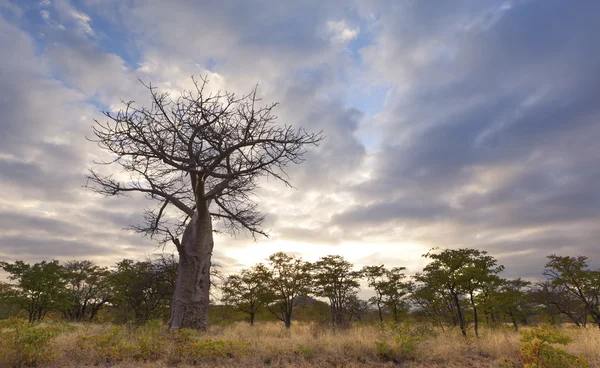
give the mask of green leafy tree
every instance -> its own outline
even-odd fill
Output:
[[[361,275],[367,280],[368,286],[372,288],[375,292],[375,296],[369,299],[369,303],[375,306],[377,309],[380,322],[383,322],[384,318],[383,319],[384,298],[384,291],[387,285],[387,281],[385,277],[387,270],[383,265],[378,266],[366,266],[361,269]]]
[[[461,256],[458,252],[451,250],[445,250],[440,253],[429,252],[423,256],[434,260],[424,267],[423,272],[414,275],[414,280],[429,290],[441,290],[450,297],[453,305],[453,309],[457,323],[463,335],[466,336],[466,324],[463,312],[463,307],[461,303],[462,291],[460,281],[460,272],[467,264],[467,256]]]
[[[236,307],[239,310],[249,315],[250,326],[254,326],[255,316],[259,309],[265,305],[266,301],[267,288],[263,278],[264,274],[261,269],[256,266],[250,269],[244,269],[239,274],[231,275],[227,278],[221,286],[222,297],[221,301],[227,305]]]
[[[88,260],[81,261],[69,261],[64,266],[64,272],[65,284],[68,301],[63,310],[63,314],[71,321],[79,322],[85,320],[92,321],[98,313],[107,303],[112,295],[112,291],[108,280],[110,272],[107,268],[99,266]]]
[[[444,326],[443,322],[449,315],[452,320],[452,325],[457,326],[457,321],[454,315],[453,303],[444,292],[444,290],[435,288],[436,285],[430,284],[410,282],[407,287],[409,291],[408,298],[412,304],[424,312],[427,316],[433,320],[433,323],[437,325],[444,331]]]
[[[111,274],[109,278],[112,288],[113,294],[111,302],[118,314],[118,318],[122,321],[133,321],[139,324],[155,319],[167,319],[170,307],[170,301],[173,291],[175,280],[166,279],[164,269],[150,261],[136,261],[125,259],[117,263],[116,268]]]
[[[475,334],[478,335],[478,308],[475,296],[481,291],[485,284],[497,279],[497,274],[503,270],[503,266],[497,265],[497,261],[484,251],[466,248],[459,249],[446,249],[439,252],[433,249],[423,256],[432,260],[424,269],[422,273],[417,273],[414,277],[416,281],[434,290],[441,290],[451,298],[457,321],[463,335],[466,336],[466,323],[464,315],[464,308],[460,300],[468,300],[473,312]]]
[[[64,268],[60,265],[58,261],[54,260],[49,262],[43,261],[32,265],[19,260],[14,263],[0,262],[0,267],[9,273],[8,279],[15,282],[14,287],[16,292],[12,294],[12,302],[20,308],[27,312],[29,322],[42,321],[49,311],[62,309],[68,301],[65,287]]]
[[[579,301],[583,307],[586,314],[591,316],[600,329],[600,271],[594,271],[589,269],[589,261],[588,257],[582,256],[558,256],[553,254],[548,257],[549,261],[546,265],[543,273],[553,286],[560,287],[573,298]]]
[[[494,288],[502,282],[498,275],[505,267],[499,264],[494,257],[487,255],[487,252],[474,249],[460,249],[452,256],[465,259],[464,264],[460,269],[457,276],[457,280],[460,287],[467,295],[473,314],[473,324],[475,335],[479,336],[478,330],[479,324],[479,310],[478,295],[485,296],[485,291]]]
[[[314,291],[316,296],[327,298],[329,301],[333,326],[342,327],[347,326],[347,320],[345,316],[347,313],[347,301],[351,296],[356,294],[360,285],[359,280],[362,273],[353,270],[353,265],[342,257],[338,255],[331,255],[320,258],[314,265]]]
[[[371,305],[373,304],[368,301],[361,299],[355,294],[349,296],[346,302],[347,307],[347,311],[350,319],[355,318],[359,322],[363,322],[363,317],[367,315],[372,312]]]
[[[532,307],[530,304],[530,296],[528,292],[531,283],[520,278],[510,280],[502,280],[501,284],[495,297],[498,301],[498,308],[507,316],[508,316],[513,324],[515,331],[518,331],[518,321],[527,321],[527,317],[532,311]]]
[[[278,319],[283,322],[286,328],[291,327],[293,309],[297,304],[299,297],[309,295],[311,288],[311,264],[302,260],[301,258],[281,252],[277,252],[267,259],[267,265],[259,264],[256,266],[256,270],[260,276],[267,291],[265,295],[267,309]]]
[[[17,292],[13,285],[4,282],[0,282],[0,319],[5,319],[16,316],[19,311],[19,307],[15,303],[15,297]]]
[[[405,298],[408,293],[408,283],[404,281],[406,277],[404,273],[405,267],[394,267],[386,272],[387,281],[384,285],[383,292],[385,305],[390,311],[395,322],[399,322],[400,315],[406,314],[409,309],[409,305]]]
[[[559,285],[547,280],[542,282],[537,283],[531,294],[532,299],[537,303],[544,306],[547,314],[552,318],[558,315],[564,315],[577,326],[586,327],[588,315],[585,304],[571,294],[564,285]]]
[[[394,321],[398,321],[399,316],[401,312],[407,310],[407,302],[403,299],[407,292],[407,284],[403,281],[405,278],[404,267],[395,267],[391,269],[386,269],[384,265],[378,266],[366,266],[361,269],[361,275],[367,280],[368,286],[372,288],[375,292],[375,296],[368,301],[377,308],[380,322],[384,321],[383,312],[383,308],[387,307],[392,314]]]

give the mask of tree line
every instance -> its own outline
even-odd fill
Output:
[[[409,317],[434,324],[442,329],[459,328],[464,336],[471,328],[476,336],[481,323],[489,326],[508,323],[516,330],[522,325],[544,317],[555,322],[569,321],[578,326],[587,326],[590,322],[600,327],[600,270],[591,270],[588,257],[550,255],[542,273],[545,279],[537,282],[500,277],[505,267],[486,251],[465,248],[461,249],[433,249],[423,256],[431,261],[420,271],[411,276],[406,275],[404,267],[368,266],[359,269],[339,255],[329,255],[311,263],[299,257],[281,252],[271,255],[266,261],[226,276],[212,271],[218,283],[210,308],[239,312],[226,318],[235,319],[243,314],[252,326],[257,318],[280,320],[288,329],[300,309],[312,308],[307,319],[326,321],[339,329],[356,322],[383,322],[387,320],[397,322]],[[153,319],[168,320],[171,314],[171,303],[178,275],[178,260],[175,256],[162,254],[140,261],[125,259],[108,268],[86,260],[61,263],[55,260],[30,264],[20,261],[0,262],[0,266],[8,275],[9,283],[0,283],[0,319],[22,314],[32,322],[42,321],[49,313],[72,322],[110,319],[115,322],[130,322],[141,323]],[[369,287],[373,296],[365,301],[358,296],[361,285]]]

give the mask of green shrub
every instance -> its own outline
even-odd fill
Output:
[[[312,359],[314,357],[315,353],[314,349],[312,347],[304,345],[305,344],[297,344],[295,351],[295,353],[303,357],[308,360]]]
[[[197,331],[188,329],[173,332],[174,338],[174,348],[171,356],[169,360],[170,364],[180,363],[197,364],[202,361],[215,360],[221,358],[231,358],[247,354],[249,349],[249,344],[245,342],[224,340],[205,340],[201,338],[202,336]]]
[[[521,339],[520,358],[525,368],[585,368],[590,366],[584,357],[578,357],[568,353],[563,350],[553,346],[553,344],[557,344],[565,346],[572,342],[571,338],[552,327],[548,325],[544,325],[530,330],[526,330],[521,333]]]
[[[18,318],[10,318],[0,322],[0,359],[9,367],[35,366],[47,363],[51,361],[55,358],[55,353],[51,348],[51,342],[62,330],[61,326],[52,324],[44,326],[37,325],[29,323],[27,320]]]
[[[153,361],[157,360],[164,356],[165,352],[166,341],[165,337],[168,337],[163,329],[162,321],[158,320],[153,320],[135,330],[135,339],[137,350],[135,353],[136,360]]]
[[[389,333],[391,341],[376,341],[375,346],[378,356],[383,360],[396,362],[407,359],[411,359],[415,357],[417,352],[418,343],[425,341],[427,337],[435,335],[435,333],[431,328],[424,324],[411,325],[408,321],[401,323],[385,323],[382,328]]]
[[[387,342],[385,341],[375,341],[375,346],[378,356],[382,359],[386,361],[391,361],[395,360],[395,356],[393,347]]]
[[[130,334],[126,326],[113,326],[107,332],[96,335],[88,336],[84,336],[79,339],[76,345],[77,350],[74,355],[84,354],[84,357],[92,357],[93,362],[97,364],[102,363],[112,363],[134,358],[137,350]],[[81,357],[78,359],[86,359]]]

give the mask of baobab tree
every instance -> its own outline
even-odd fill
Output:
[[[213,249],[213,221],[220,221],[222,230],[235,234],[243,230],[254,236],[268,234],[260,227],[265,217],[258,209],[254,194],[261,177],[275,178],[291,187],[285,170],[289,165],[303,163],[307,145],[316,145],[324,138],[321,132],[311,134],[304,129],[278,124],[274,111],[277,103],[262,105],[255,89],[250,93],[239,97],[233,93],[225,92],[208,93],[206,77],[199,80],[192,78],[195,87],[190,91],[183,91],[175,100],[166,92],[159,92],[152,84],[144,85],[149,91],[152,103],[149,108],[137,106],[133,101],[125,102],[123,108],[116,113],[105,111],[107,122],[95,121],[92,140],[111,155],[111,160],[99,163],[120,167],[119,177],[92,169],[88,176],[88,187],[104,196],[118,196],[137,191],[156,203],[156,207],[145,210],[143,224],[133,225],[134,229],[164,244],[170,242],[174,244],[179,254],[178,276],[172,303],[170,330],[188,328],[206,330],[209,299],[211,257]]]

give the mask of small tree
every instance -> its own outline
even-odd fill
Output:
[[[50,310],[60,310],[67,302],[67,296],[65,289],[64,268],[60,265],[58,261],[54,260],[50,262],[43,261],[32,265],[21,261],[17,261],[13,264],[6,262],[0,262],[0,267],[9,273],[9,280],[15,281],[15,291],[13,294],[13,302],[28,313],[29,322],[41,321]]]
[[[364,316],[369,314],[372,310],[370,302],[359,298],[357,295],[354,294],[349,296],[346,302],[347,307],[347,311],[350,319],[355,318],[358,322],[362,322]]]
[[[530,309],[528,304],[529,296],[527,293],[527,289],[531,284],[531,283],[520,278],[510,280],[502,280],[497,294],[496,295],[497,303],[502,312],[509,317],[513,324],[515,331],[518,331],[518,320],[526,320]]]
[[[505,267],[499,264],[494,257],[487,255],[487,252],[474,249],[460,249],[451,256],[465,258],[463,267],[457,271],[457,280],[462,290],[466,293],[472,309],[473,317],[473,324],[475,335],[479,337],[478,332],[479,322],[478,305],[476,296],[479,294],[485,295],[484,291],[492,285],[500,285],[501,279],[497,276]]]
[[[238,274],[229,276],[221,286],[222,298],[223,303],[236,307],[239,310],[249,315],[250,326],[254,326],[255,315],[260,308],[265,305],[265,299],[267,290],[263,279],[261,270],[255,266],[250,269],[244,269]]]
[[[381,323],[384,321],[383,315],[384,299],[384,289],[386,288],[387,280],[385,279],[385,275],[387,271],[383,265],[379,266],[366,266],[361,269],[361,274],[367,281],[369,287],[373,288],[375,295],[369,299],[369,303],[373,305],[377,308],[379,318]]]
[[[136,261],[125,259],[117,263],[116,268],[109,277],[113,293],[111,301],[119,314],[119,319],[123,321],[134,320],[138,325],[153,319],[166,319],[169,310],[170,298],[173,292],[174,280],[165,279],[165,270],[150,261]]]
[[[427,286],[433,290],[440,290],[451,298],[457,321],[463,335],[466,336],[466,324],[461,301],[466,295],[473,309],[474,325],[474,331],[478,335],[478,322],[477,305],[475,301],[475,295],[485,284],[503,270],[503,266],[498,266],[496,260],[485,252],[474,249],[462,248],[464,249],[446,249],[436,253],[434,248],[423,256],[433,260],[424,268],[422,273],[418,273],[414,277],[416,281]]]
[[[395,322],[398,322],[401,314],[405,314],[409,308],[408,304],[405,298],[408,292],[408,285],[404,280],[406,276],[404,273],[405,267],[394,267],[386,272],[387,281],[382,292],[385,297],[384,301],[386,306],[390,311]]]
[[[213,250],[213,219],[220,220],[224,230],[234,233],[243,230],[255,235],[267,235],[261,228],[264,217],[259,211],[252,195],[262,177],[274,178],[289,185],[285,170],[288,165],[302,163],[306,145],[315,145],[323,139],[322,135],[277,124],[273,111],[276,104],[261,106],[255,90],[241,97],[227,92],[207,93],[207,82],[204,78],[199,84],[194,80],[195,90],[183,92],[175,101],[165,92],[160,94],[152,85],[147,85],[152,101],[150,108],[136,107],[133,101],[125,103],[124,109],[116,113],[106,111],[107,123],[96,122],[93,141],[112,156],[106,164],[119,166],[122,173],[117,177],[91,170],[88,178],[89,188],[108,197],[138,192],[157,203],[156,208],[147,210],[145,214],[146,223],[133,228],[163,243],[172,242],[179,253],[178,278],[172,300],[171,330],[186,328],[206,330],[210,290],[211,257]]]
[[[107,268],[99,266],[90,261],[69,261],[64,266],[64,275],[66,283],[66,290],[68,301],[63,310],[63,314],[70,320],[79,322],[85,320],[92,321],[102,307],[104,307],[109,300],[112,292],[108,280],[110,272]]]
[[[315,295],[329,299],[332,321],[333,325],[337,327],[345,327],[347,324],[345,317],[347,310],[347,301],[351,296],[356,294],[359,287],[359,280],[361,275],[359,271],[353,271],[353,265],[342,257],[338,255],[330,255],[320,258],[314,265],[314,279]]]
[[[585,303],[575,297],[562,285],[557,285],[549,281],[537,282],[532,292],[532,297],[534,301],[544,306],[548,315],[553,316],[562,314],[567,317],[577,326],[586,327],[587,323],[588,314]]]
[[[403,298],[407,292],[407,284],[403,282],[405,275],[403,272],[406,268],[402,267],[395,267],[391,269],[386,269],[383,264],[379,266],[365,266],[361,271],[362,276],[366,278],[369,287],[373,288],[375,292],[375,296],[370,298],[369,302],[377,307],[380,322],[383,322],[383,308],[386,307],[391,311],[394,321],[398,321],[400,312],[406,310],[407,305]]]
[[[443,289],[436,289],[434,285],[430,285],[423,283],[418,284],[410,281],[407,286],[409,291],[408,298],[414,306],[419,308],[439,326],[444,331],[443,321],[448,315],[450,313],[455,326],[458,324],[453,314],[452,301],[444,294]],[[422,275],[423,274],[417,274],[417,276]]]
[[[17,291],[13,285],[0,281],[0,320],[15,316],[16,316],[19,311],[19,307],[16,303]]]
[[[600,329],[600,271],[593,271],[589,269],[589,261],[587,257],[583,256],[558,256],[553,254],[547,257],[549,260],[545,267],[544,274],[548,280],[556,287],[561,287],[572,297],[580,301],[584,308],[586,315],[589,313]]]
[[[298,297],[308,295],[311,287],[311,264],[302,260],[300,257],[296,257],[279,251],[268,258],[268,265],[258,264],[256,268],[267,291],[265,295],[267,308],[276,318],[283,322],[286,328],[291,327],[293,309],[296,305]]]

